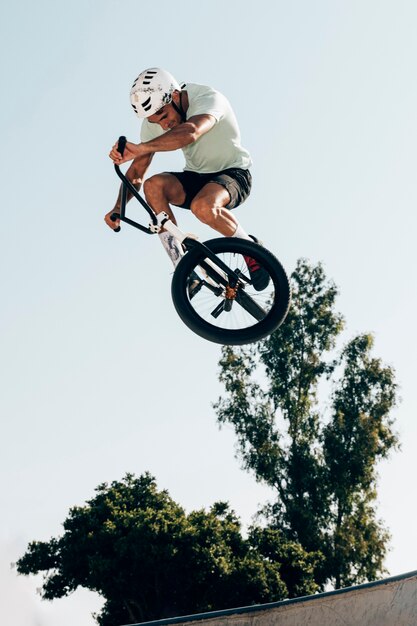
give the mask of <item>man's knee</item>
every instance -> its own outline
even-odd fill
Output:
[[[214,218],[221,213],[221,207],[215,205],[214,206],[212,202],[205,198],[195,198],[192,202],[190,207],[193,214],[201,221],[205,223],[210,222]]]
[[[157,174],[147,179],[144,183],[143,189],[146,199],[149,204],[169,203],[177,205],[181,205],[185,200],[185,193],[180,183],[175,176],[169,174],[163,173],[161,174]],[[156,205],[154,208],[157,209]]]
[[[163,176],[157,174],[145,180],[143,186],[143,190],[146,198],[149,203],[155,198],[159,199],[165,196],[165,182]]]

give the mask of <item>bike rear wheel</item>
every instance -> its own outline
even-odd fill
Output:
[[[204,244],[216,257],[209,260],[202,246],[197,246],[186,253],[176,268],[172,282],[172,298],[178,314],[185,324],[198,335],[212,342],[228,345],[241,345],[257,341],[271,334],[284,320],[290,304],[290,287],[286,273],[278,259],[270,252],[258,244],[244,239],[224,237],[208,241]],[[251,259],[269,275],[269,283],[264,289],[255,290],[245,257]]]

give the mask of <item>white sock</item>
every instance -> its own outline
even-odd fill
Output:
[[[184,250],[178,240],[172,235],[165,231],[158,234],[162,244],[175,267],[179,262],[184,254]]]
[[[236,237],[248,240],[253,241],[253,240],[246,232],[238,222],[238,224],[236,230],[232,236],[232,237]]]

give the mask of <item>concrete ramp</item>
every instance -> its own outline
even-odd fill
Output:
[[[199,626],[417,626],[417,570],[406,574],[371,583],[364,584],[335,591],[272,603],[182,617],[172,618],[143,623],[139,626],[166,626],[170,625]]]

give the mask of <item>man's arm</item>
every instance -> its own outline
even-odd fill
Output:
[[[210,130],[215,125],[216,121],[215,117],[209,114],[195,115],[185,122],[177,126],[160,136],[147,142],[136,144],[127,142],[125,152],[122,158],[118,152],[116,144],[113,148],[110,155],[115,164],[120,164],[134,158],[138,158],[152,155],[157,152],[173,151],[184,147],[194,142]]]
[[[126,173],[126,176],[136,189],[138,191],[140,190],[145,174],[149,167],[153,157],[153,153],[149,153],[135,158]],[[119,193],[113,209],[105,215],[105,221],[113,230],[119,226],[120,220],[113,222],[109,217],[114,213],[120,213],[121,207],[121,201],[122,187],[120,187]],[[127,194],[127,201],[131,200],[132,194],[128,189]]]

